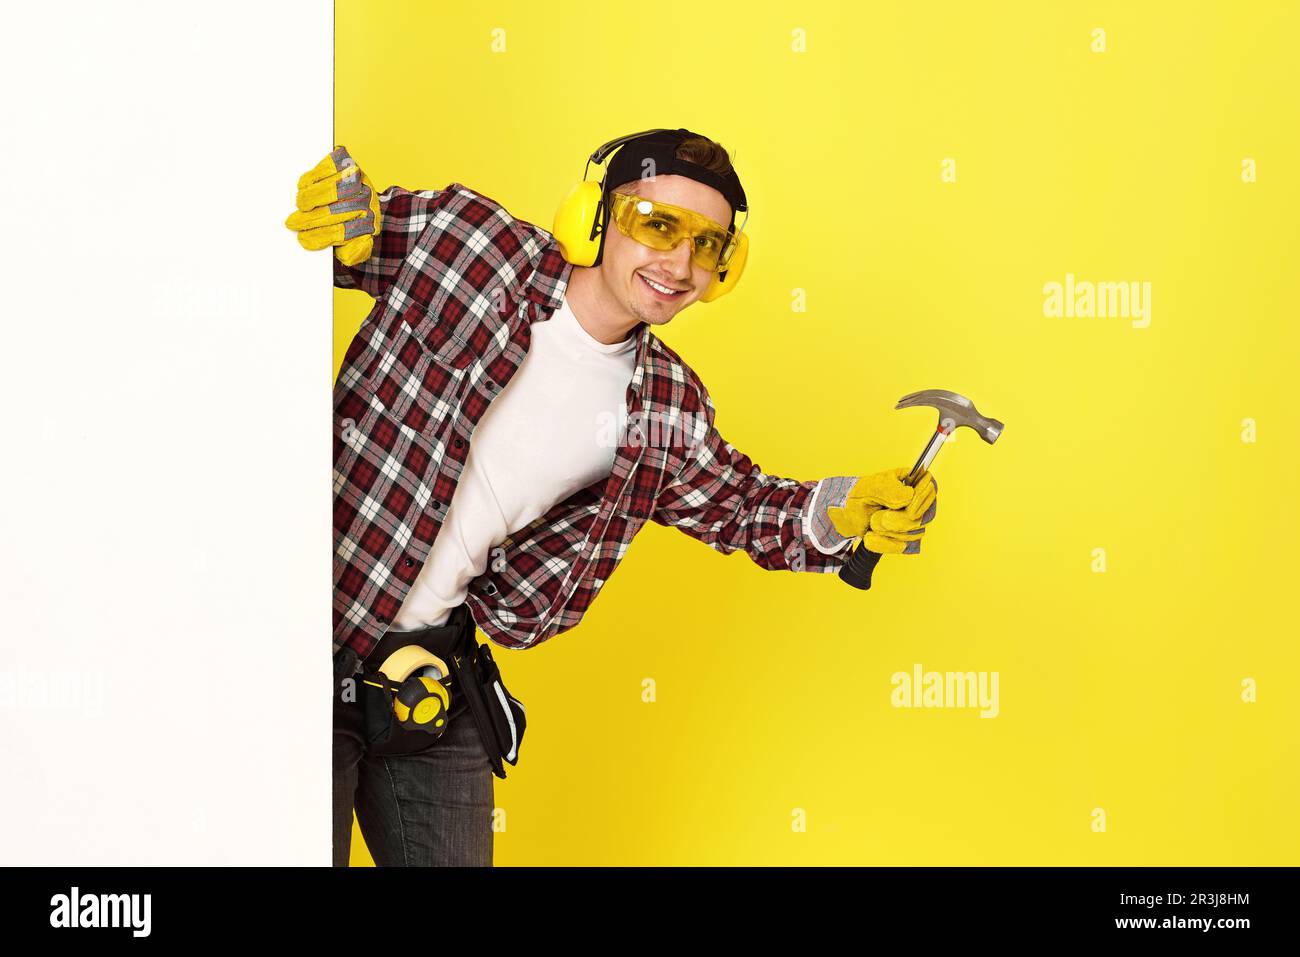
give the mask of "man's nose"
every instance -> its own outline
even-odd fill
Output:
[[[666,272],[675,280],[679,281],[689,279],[691,275],[691,256],[693,240],[689,237],[685,237],[669,251],[664,252],[662,258],[664,262]]]

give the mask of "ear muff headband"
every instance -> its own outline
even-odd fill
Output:
[[[380,665],[379,670],[385,677],[395,682],[403,682],[418,670],[430,666],[436,667],[445,678],[450,672],[447,664],[440,658],[419,645],[411,644],[399,648]]]
[[[626,135],[605,143],[591,154],[584,168],[584,179],[573,186],[556,211],[552,232],[567,263],[587,267],[600,265],[608,219],[609,195],[615,187],[640,177],[642,163],[647,159],[653,160],[655,175],[683,175],[719,190],[733,207],[729,229],[734,229],[737,212],[745,212],[748,220],[747,201],[738,177],[733,173],[728,178],[675,157],[676,148],[685,139],[698,135],[688,130],[659,128]],[[738,285],[747,258],[748,238],[742,228],[737,240],[738,246],[725,271],[716,273],[700,298],[706,302],[713,301]],[[591,164],[603,162],[616,149],[599,182],[586,179]],[[621,147],[635,141],[638,147],[630,152]]]

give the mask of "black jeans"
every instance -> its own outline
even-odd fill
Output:
[[[368,849],[378,866],[492,866],[494,790],[492,769],[471,713],[454,692],[447,730],[424,751],[406,754],[375,754],[367,746],[361,692],[353,702],[340,693],[340,657],[350,653],[345,650],[336,655],[336,677],[333,714],[333,866],[348,867],[354,810]],[[450,630],[427,629],[402,633],[402,638],[445,634]]]

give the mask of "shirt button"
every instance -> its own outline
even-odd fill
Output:
[[[435,500],[430,503],[432,507],[435,511],[442,509],[442,502]]]
[[[409,557],[403,559],[403,566],[410,567],[414,564],[412,559]]]
[[[633,516],[637,518],[644,518],[644,509],[638,508],[633,510]]]
[[[486,379],[485,382],[485,387],[490,391],[495,390],[497,386],[494,380]]]
[[[488,582],[484,587],[485,593],[491,596],[495,596],[497,593],[497,589],[494,583]]]
[[[464,443],[462,439],[456,436],[453,443],[455,448],[459,449],[463,447]]]

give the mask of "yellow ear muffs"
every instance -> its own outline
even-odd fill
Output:
[[[600,247],[601,238],[599,232],[593,239],[590,235],[600,204],[602,192],[600,183],[587,180],[575,184],[558,207],[553,223],[552,234],[560,246],[564,260],[576,266],[590,267],[594,262]]]
[[[448,691],[442,683],[432,677],[417,676],[408,679],[402,684],[393,703],[394,711],[400,725],[413,730],[429,730],[438,733],[445,729],[450,704]]]
[[[445,730],[450,703],[450,693],[445,685],[434,677],[414,673],[428,667],[436,668],[444,678],[450,673],[447,664],[440,658],[421,646],[412,644],[399,648],[383,662],[379,670],[389,680],[402,683],[393,701],[393,709],[400,725],[409,729],[430,731],[439,734]]]
[[[450,673],[448,666],[441,658],[419,645],[412,644],[399,647],[380,665],[379,670],[384,676],[395,682],[403,682],[418,670],[431,666],[437,668],[444,677]]]
[[[711,302],[731,291],[738,284],[744,269],[747,258],[749,239],[746,233],[740,232],[737,239],[737,247],[730,260],[724,278],[722,273],[715,274],[704,292],[700,295],[700,302]]]

